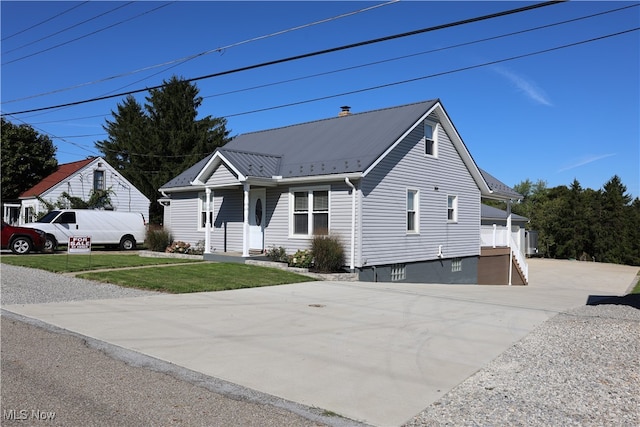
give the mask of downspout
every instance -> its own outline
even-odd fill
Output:
[[[351,230],[351,243],[350,266],[350,271],[353,272],[355,271],[355,242],[356,212],[356,188],[354,184],[350,181],[348,177],[345,177],[345,183],[351,188],[352,194],[352,207]]]
[[[205,247],[204,254],[211,254],[211,238],[210,207],[211,193],[211,189],[207,187],[205,190],[206,197],[205,204],[206,202],[205,219]]]
[[[509,269],[508,285],[511,286],[512,284],[513,256],[513,249],[511,244],[512,236],[512,221],[511,204],[512,202],[510,198],[507,203],[507,245],[509,249]]]

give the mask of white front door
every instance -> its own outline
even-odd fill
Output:
[[[266,189],[251,189],[249,197],[249,217],[248,221],[249,225],[249,249],[264,251],[264,227],[266,212],[265,206],[266,198]]]

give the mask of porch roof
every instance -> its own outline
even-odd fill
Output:
[[[481,218],[484,220],[507,220],[507,212],[498,208],[493,207],[485,204],[481,204]],[[530,220],[526,217],[512,213],[512,221],[520,223],[525,223]]]

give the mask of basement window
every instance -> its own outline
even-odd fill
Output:
[[[393,264],[391,267],[391,281],[397,281],[404,280],[406,277],[406,268],[405,264]]]
[[[451,271],[454,272],[461,272],[462,270],[462,259],[460,258],[453,258],[451,262]]]

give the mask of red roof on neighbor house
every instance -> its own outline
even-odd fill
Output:
[[[46,191],[53,187],[72,175],[86,166],[96,159],[96,157],[92,157],[83,160],[59,165],[57,170],[42,180],[37,184],[20,195],[21,198],[40,196]]]

